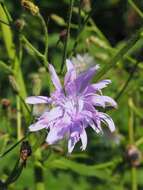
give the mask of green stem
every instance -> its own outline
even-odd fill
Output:
[[[21,37],[22,42],[31,50],[34,52],[32,53],[36,53],[34,54],[41,58],[44,59],[44,55],[37,50],[27,39],[24,35]]]
[[[66,35],[66,39],[64,43],[63,58],[62,57],[61,71],[61,73],[63,69],[66,61],[67,55],[67,49],[68,43],[70,32],[70,28],[72,15],[72,11],[74,3],[74,0],[70,0],[70,3],[69,16],[68,22]]]
[[[134,123],[134,118],[133,120],[134,115],[133,110],[132,110],[130,105],[131,105],[132,100],[131,97],[128,101],[129,107],[129,123],[128,127],[129,137],[129,143],[132,144],[134,143],[134,131],[133,127]]]
[[[108,40],[105,36],[97,26],[93,20],[92,19],[91,17],[89,20],[89,21],[92,26],[92,30],[94,30],[100,38],[106,42],[108,46],[109,45],[110,47],[110,42]]]
[[[128,0],[128,2],[137,13],[142,19],[143,17],[143,13],[137,6],[133,1],[134,0]]]
[[[20,160],[19,157],[12,171],[8,177],[8,178],[5,183],[6,185],[7,186],[14,182],[18,179],[21,174],[23,170],[24,164],[22,161],[20,164]]]
[[[120,91],[119,92],[115,98],[116,101],[118,101],[121,96],[125,91],[128,86],[129,83],[133,78],[135,72],[139,63],[140,62],[137,62],[130,73],[130,74],[127,80]]]
[[[20,140],[22,137],[21,122],[21,109],[20,100],[19,96],[16,96],[17,112],[17,140]]]
[[[131,105],[132,99],[130,98],[128,102],[129,106],[129,124],[128,128],[129,136],[129,142],[132,146],[134,143],[134,114],[132,109],[130,105]],[[137,171],[136,167],[132,166],[131,169],[131,176],[132,190],[136,190],[138,189],[137,178]]]
[[[136,43],[140,38],[141,36],[141,32],[143,31],[143,27],[141,27],[133,36],[132,38],[128,40],[124,46],[117,52],[109,62],[110,63],[107,63],[104,67],[99,73],[95,79],[98,80],[105,74],[113,67],[114,67],[119,60],[123,59],[123,58],[127,53]]]
[[[137,184],[137,169],[134,167],[133,166],[131,170],[132,184],[132,190],[137,190],[138,189]]]
[[[81,25],[81,12],[82,2],[83,1],[79,0],[78,11],[78,33],[80,31]]]
[[[34,47],[27,39],[24,35],[21,37],[22,42],[26,45],[24,46],[27,46],[28,47],[30,51],[31,51],[37,56],[42,59],[43,63],[43,65],[47,71],[48,69],[48,63],[47,56],[45,56],[45,54],[44,54],[43,54]],[[47,55],[47,52],[46,54]]]
[[[18,141],[13,145],[9,148],[3,153],[0,155],[0,159],[7,155],[10,151],[11,151],[18,145],[26,139],[30,134],[31,133],[27,133],[23,138]]]
[[[140,138],[140,139],[136,141],[135,145],[138,146],[142,145],[143,143],[143,137]]]
[[[36,164],[42,160],[42,153],[40,148],[38,148],[34,153],[35,162],[34,167],[35,184],[35,189],[38,190],[45,190],[44,181],[43,169],[38,165],[40,164]]]
[[[75,53],[80,37],[80,36],[84,30],[85,27],[89,21],[91,17],[95,10],[95,3],[91,11],[89,12],[84,21],[80,28],[80,30],[78,30],[78,33],[76,37],[75,42],[72,49],[71,53],[70,57],[71,56]]]
[[[45,36],[45,50],[44,55],[47,60],[48,58],[48,31],[46,23],[44,19],[40,13],[39,12],[38,16],[40,19],[44,30]]]
[[[13,75],[14,73],[12,69],[5,63],[2,61],[0,61],[0,70],[4,70],[3,71],[8,73],[9,74]]]
[[[1,23],[6,25],[10,27],[12,26],[8,23],[0,19],[0,21]]]
[[[11,63],[13,63],[13,72],[12,72],[15,76],[17,82],[20,87],[20,92],[19,90],[20,95],[24,100],[26,96],[27,98],[27,94],[25,85],[22,72],[20,67],[20,63],[18,58],[17,55],[15,48],[15,44],[13,42],[13,34],[11,28],[5,24],[1,24],[1,28],[4,41],[8,56],[9,60],[11,60]],[[1,3],[0,6],[0,16],[2,20],[6,23],[10,24],[12,20],[5,6]],[[25,117],[26,120],[27,118],[27,111],[26,111],[24,106],[22,105],[23,112]],[[4,64],[3,67],[11,72]]]

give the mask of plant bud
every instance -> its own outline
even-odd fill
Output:
[[[23,29],[25,25],[25,21],[22,19],[17,19],[14,24],[15,24],[16,29],[21,30]]]
[[[64,30],[60,32],[59,36],[59,40],[62,42],[64,42],[66,40],[67,36],[67,30],[65,28]]]
[[[21,5],[26,9],[31,12],[32,15],[37,15],[39,13],[39,9],[38,6],[37,6],[32,2],[28,0],[21,0]]]
[[[11,103],[9,99],[4,98],[4,99],[1,100],[1,104],[4,109],[8,108],[9,107]]]
[[[19,87],[14,77],[15,76],[10,75],[9,77],[9,81],[15,93],[18,93],[19,91]]]
[[[28,158],[32,153],[32,150],[30,145],[28,141],[23,141],[20,149],[20,158],[21,160],[24,164],[26,167],[26,162]]]
[[[66,24],[63,18],[55,14],[51,14],[52,21],[53,19],[57,24],[61,26],[65,26]]]
[[[127,158],[131,165],[135,167],[139,166],[141,162],[142,158],[142,154],[141,153],[136,146],[132,145],[129,145],[127,148],[126,155],[127,153]]]
[[[90,12],[91,10],[91,1],[89,0],[81,0],[82,7],[85,12]]]

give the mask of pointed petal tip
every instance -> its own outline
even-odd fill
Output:
[[[27,97],[25,100],[25,103],[30,104],[34,104],[32,105],[37,104],[45,104],[43,103],[47,104],[51,102],[51,98],[50,98],[43,96],[29,96],[31,97]]]

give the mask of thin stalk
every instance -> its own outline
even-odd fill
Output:
[[[143,137],[140,138],[140,139],[136,141],[135,145],[138,146],[142,145],[143,143]]]
[[[48,62],[47,57],[38,50],[29,42],[27,38],[23,35],[21,38],[21,39],[23,43],[24,45],[25,43],[25,47],[26,46],[37,56],[42,59],[43,63],[43,65],[48,72]],[[47,53],[46,54],[47,56]]]
[[[0,21],[1,23],[6,25],[10,27],[12,26],[8,23],[0,19]]]
[[[134,115],[133,110],[132,111],[130,104],[131,106],[132,99],[129,99],[128,103],[129,105],[129,122],[128,126],[129,138],[129,143],[132,144],[134,143],[134,127],[133,129],[134,123],[134,118],[133,120]]]
[[[35,183],[35,190],[45,190],[44,181],[43,168],[42,168],[37,164],[37,160],[38,162],[42,160],[42,153],[40,148],[39,148],[35,151],[34,156],[35,160],[34,169]]]
[[[132,190],[138,190],[137,183],[137,169],[134,167],[132,167],[131,171],[132,185]]]
[[[5,63],[2,61],[0,61],[0,70],[3,70],[9,74],[13,75],[14,73],[12,69]]]
[[[137,6],[133,1],[134,0],[128,0],[128,2],[136,12],[142,19],[143,17],[143,13]]]
[[[37,50],[28,40],[24,35],[21,37],[22,42],[26,44],[28,48],[34,52],[35,54],[36,55],[41,58],[44,59],[44,55]]]
[[[126,44],[115,54],[111,60],[109,60],[109,64],[108,62],[104,67],[99,73],[95,79],[98,80],[105,74],[113,67],[114,67],[119,60],[123,59],[123,58],[127,53],[136,43],[141,37],[141,32],[143,32],[143,27],[141,27],[133,36],[132,38],[128,40]]]
[[[64,44],[63,57],[62,58],[61,71],[60,69],[61,73],[63,69],[66,61],[67,55],[67,51],[68,43],[70,32],[70,28],[72,15],[72,11],[74,3],[74,0],[70,0],[70,1],[69,16],[67,28],[66,37]]]
[[[132,101],[132,99],[129,99],[128,103],[129,105],[129,124],[128,128],[129,136],[129,142],[131,145],[135,144],[134,139],[134,114],[132,109],[130,105]],[[137,178],[137,170],[135,166],[131,166],[131,187],[132,185],[131,189],[133,190],[137,190],[138,189]]]
[[[7,155],[7,154],[11,151],[18,145],[26,139],[30,134],[31,133],[27,133],[23,138],[18,141],[4,152],[5,153],[0,154],[0,159]]]
[[[130,73],[130,74],[127,80],[120,91],[119,92],[115,98],[116,101],[120,100],[119,99],[123,94],[127,88],[129,84],[129,83],[133,78],[135,72],[139,63],[140,62],[137,62],[134,67]]]
[[[79,0],[78,13],[78,33],[80,31],[81,25],[81,12],[82,2],[83,1]]]
[[[107,44],[108,45],[110,46],[110,43],[106,37],[97,26],[93,20],[92,19],[91,17],[89,20],[89,21],[92,26],[92,28],[97,34],[100,38],[104,40]]]
[[[45,50],[44,55],[47,60],[48,58],[48,31],[46,23],[44,19],[41,14],[38,14],[38,15],[40,19],[44,30],[45,36]]]
[[[17,110],[17,140],[20,140],[21,139],[23,135],[22,136],[21,123],[21,109],[20,100],[19,96],[16,96],[16,100]]]
[[[1,24],[1,27],[3,38],[7,52],[8,56],[9,59],[12,60],[13,66],[13,72],[15,76],[17,82],[20,87],[20,89],[19,93],[21,97],[23,97],[24,100],[26,96],[27,98],[27,94],[25,85],[22,72],[20,66],[19,60],[17,56],[16,49],[15,51],[15,46],[13,42],[13,34],[10,27],[5,24]],[[12,19],[10,16],[10,15],[5,6],[4,6],[2,2],[0,5],[0,16],[2,20],[6,23],[11,23]],[[24,106],[22,104],[23,114],[24,112],[25,119],[27,119],[27,111],[26,111]]]
[[[85,27],[89,21],[95,10],[95,3],[91,11],[89,12],[84,21],[80,28],[80,30],[78,30],[78,33],[76,37],[75,42],[72,49],[71,54],[70,56],[74,55],[72,54],[75,53],[77,45],[78,45],[78,43],[80,36],[82,33]]]

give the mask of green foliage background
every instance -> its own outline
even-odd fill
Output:
[[[21,168],[22,162],[21,158],[15,169],[13,170],[17,161],[20,157],[20,149],[21,143],[15,144],[18,141],[26,134],[29,125],[33,119],[27,108],[23,102],[26,96],[35,95],[48,95],[53,88],[50,83],[49,76],[45,68],[49,61],[56,67],[57,72],[60,73],[61,65],[63,61],[64,42],[59,40],[60,35],[67,26],[70,2],[69,0],[43,0],[34,2],[39,8],[42,18],[32,13],[21,5],[20,0],[11,1],[11,0],[0,1],[0,15],[0,119],[0,189],[21,190],[101,190],[105,189],[116,190],[143,190],[143,164],[142,160],[143,140],[143,77],[143,59],[142,55],[143,35],[142,21],[143,17],[143,2],[138,0],[134,1],[130,0],[94,0],[89,4],[90,0],[85,2],[79,11],[79,5],[80,1],[75,0],[73,10],[70,34],[67,50],[67,56],[88,53],[95,58],[95,63],[100,64],[100,72],[95,76],[94,81],[107,78],[112,79],[112,84],[103,92],[117,100],[118,104],[118,110],[106,110],[111,116],[115,122],[117,131],[111,135],[105,127],[105,135],[101,136],[96,135],[91,129],[87,130],[88,136],[88,146],[86,152],[81,152],[78,145],[76,147],[72,155],[67,155],[67,142],[63,141],[56,145],[51,146],[47,146],[44,141],[46,133],[44,130],[25,137],[31,146],[32,150],[32,155],[28,157],[26,166]],[[47,25],[48,33],[48,38],[45,42],[45,33],[43,25],[43,18]],[[42,56],[46,46],[48,46],[48,55],[47,60]],[[9,179],[10,181],[6,189],[2,184]],[[127,159],[130,148],[133,152],[133,156]],[[77,41],[76,47],[73,52],[75,41]],[[5,101],[10,101],[10,105],[5,104]],[[12,145],[15,146],[7,152]],[[63,74],[61,74],[61,79],[63,79]]]

